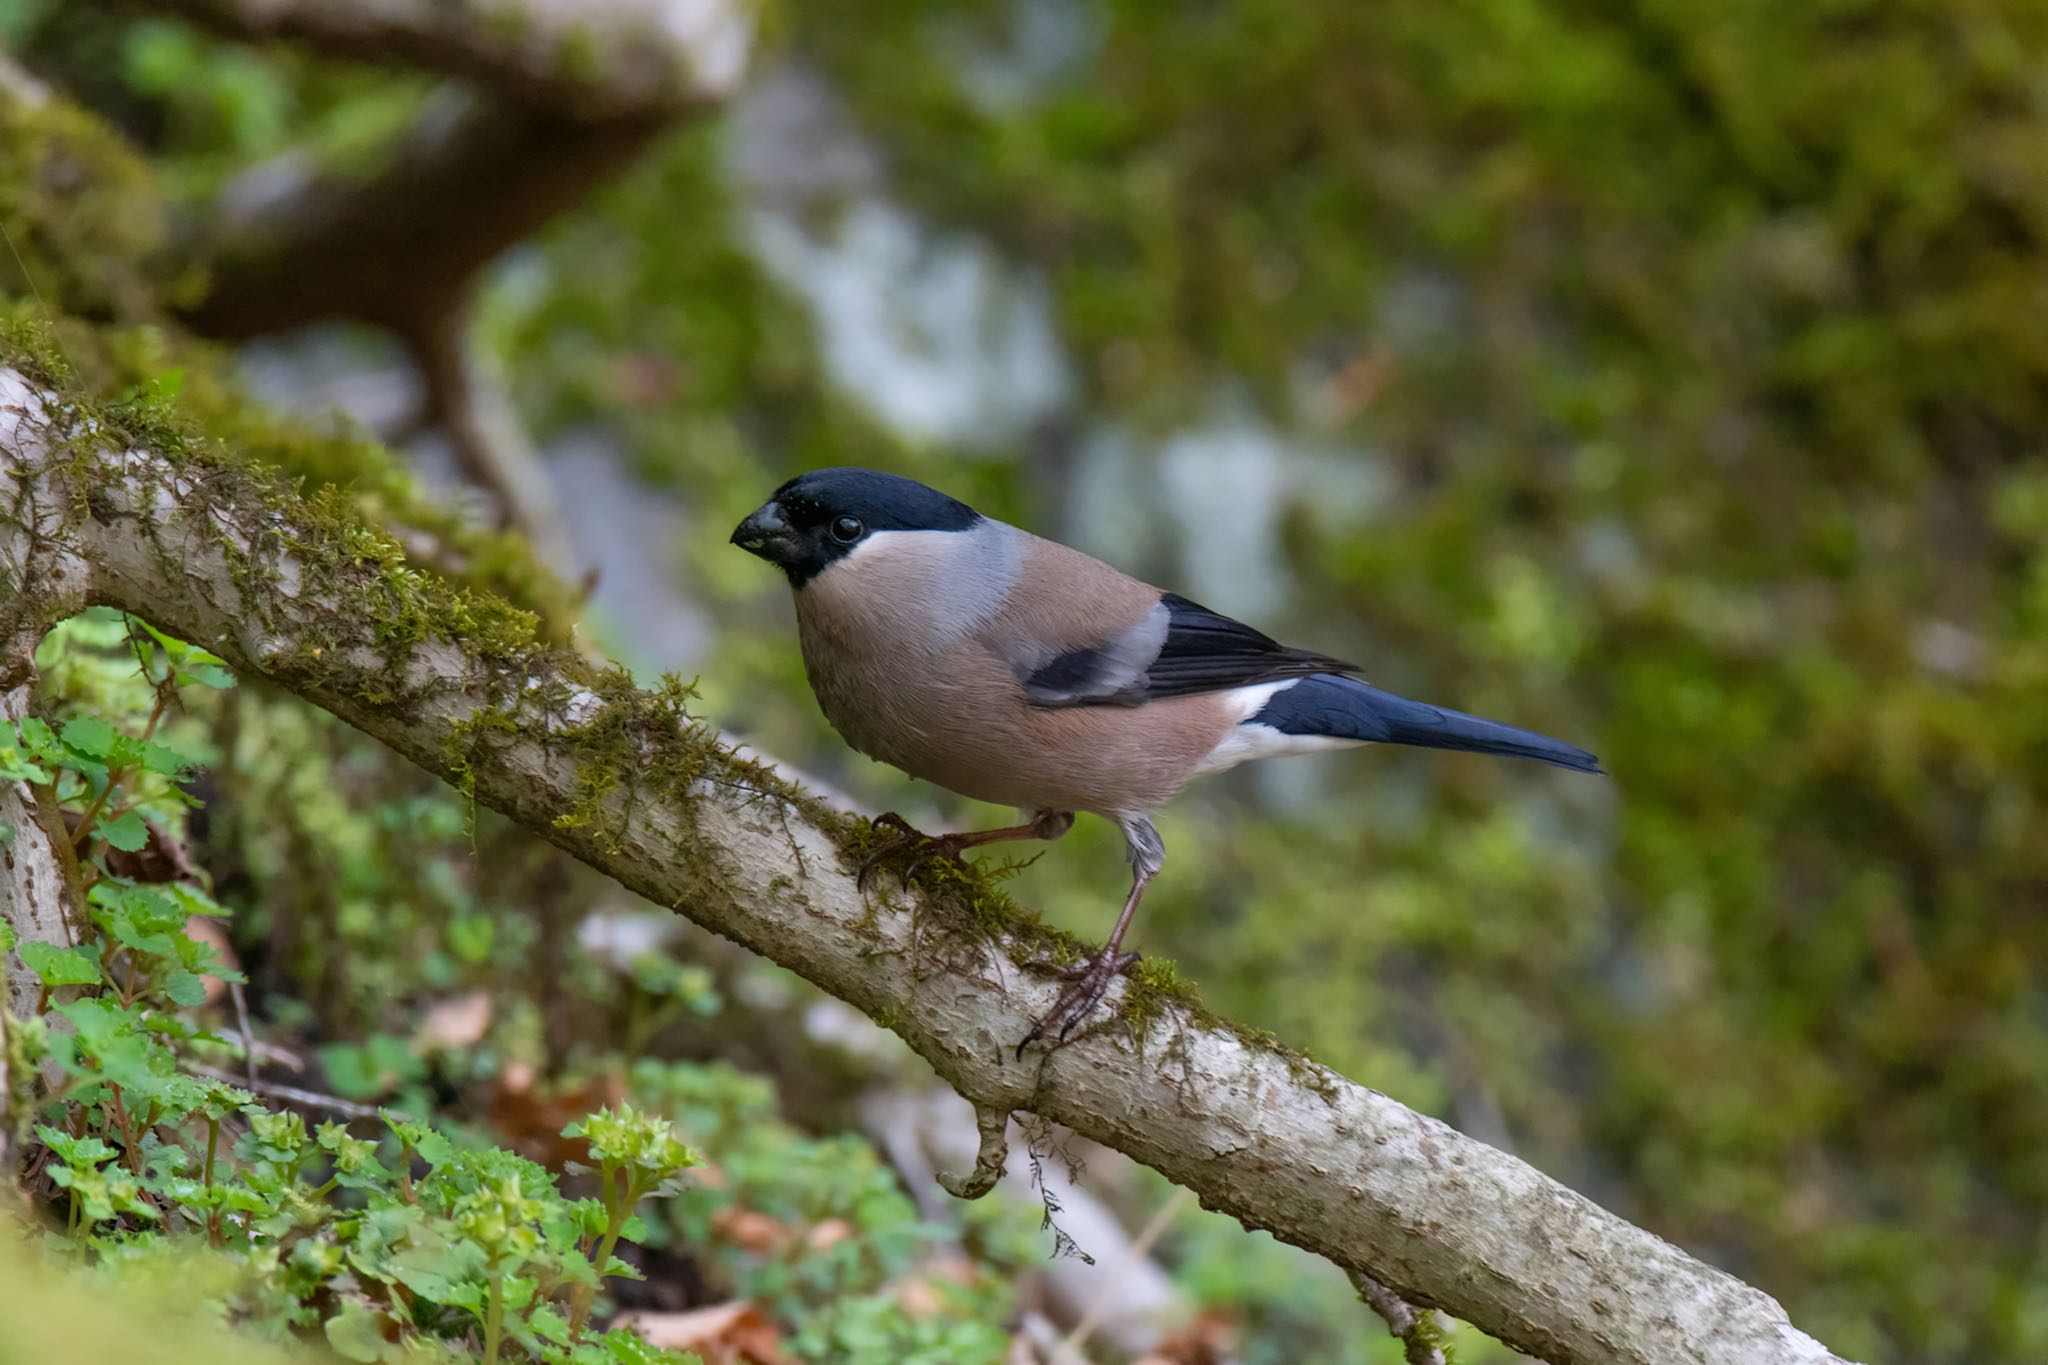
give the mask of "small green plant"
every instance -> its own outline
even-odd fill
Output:
[[[89,613],[56,632],[40,660],[82,704],[52,723],[32,716],[0,738],[0,778],[28,783],[65,813],[77,865],[84,940],[74,945],[20,942],[0,924],[0,951],[13,951],[43,984],[43,1008],[26,1020],[4,1020],[13,1076],[26,1078],[25,1169],[63,1224],[59,1240],[89,1262],[136,1265],[197,1242],[221,1260],[218,1298],[236,1319],[271,1334],[318,1333],[345,1359],[368,1362],[431,1357],[528,1360],[550,1365],[679,1365],[695,1357],[656,1349],[627,1331],[593,1332],[587,1324],[605,1280],[638,1274],[615,1252],[643,1230],[635,1211],[647,1198],[669,1194],[696,1159],[666,1119],[621,1105],[569,1125],[588,1142],[600,1176],[596,1198],[565,1197],[550,1171],[507,1150],[456,1137],[432,1124],[386,1111],[370,1136],[266,1106],[254,1093],[209,1074],[204,1059],[232,1047],[197,1020],[209,980],[241,981],[211,943],[188,932],[193,919],[227,914],[197,879],[161,879],[138,858],[152,842],[174,849],[199,754],[160,741],[183,687],[232,685],[219,660],[134,621]],[[140,716],[138,680],[150,701]]]
[[[79,944],[0,943],[36,971],[45,989],[35,1014],[4,1022],[19,1104],[23,1183],[55,1226],[51,1239],[122,1294],[153,1278],[179,1285],[179,1297],[264,1336],[311,1338],[348,1361],[672,1365],[692,1358],[606,1324],[607,1299],[644,1264],[687,1268],[713,1301],[744,1301],[772,1324],[788,1357],[853,1365],[993,1365],[1008,1353],[1013,1270],[1038,1252],[1025,1212],[990,1201],[964,1209],[964,1232],[928,1223],[868,1142],[802,1135],[783,1122],[770,1084],[725,1065],[638,1060],[662,1030],[719,1015],[724,991],[704,967],[645,951],[620,964],[578,954],[558,976],[589,1032],[569,1050],[575,1077],[551,1076],[525,1095],[576,1098],[547,1123],[513,1122],[505,1136],[544,1147],[561,1174],[493,1143],[487,1098],[502,1091],[508,1058],[536,1056],[532,927],[497,905],[461,801],[441,788],[373,786],[362,801],[340,773],[365,761],[365,746],[281,700],[235,691],[218,660],[113,612],[92,612],[61,625],[38,654],[42,717],[0,732],[0,780],[28,781],[65,813],[79,870]],[[234,1083],[247,1063],[215,983],[240,980],[198,925],[228,913],[192,862],[220,856],[224,827],[259,893],[232,893],[243,932],[273,913],[320,948],[272,960],[264,972],[262,1032],[296,1037],[343,1122],[321,1121]],[[453,1049],[422,1046],[423,1007],[454,989],[488,993],[491,1035]],[[202,764],[217,763],[212,792],[270,819],[214,809],[209,843],[189,860],[183,848]],[[317,1004],[288,989],[310,956],[331,996]],[[309,882],[307,866],[334,870],[326,886]]]

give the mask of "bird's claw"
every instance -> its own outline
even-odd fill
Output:
[[[936,857],[960,865],[965,842],[956,835],[928,836],[912,826],[897,813],[888,812],[874,818],[871,826],[876,829],[893,829],[897,834],[879,846],[864,859],[856,877],[857,889],[865,889],[871,875],[880,867],[903,859],[898,870],[901,881],[906,885],[926,862]]]
[[[1061,969],[1059,975],[1071,983],[1049,1010],[1035,1020],[1031,1029],[1015,1047],[1015,1055],[1020,1061],[1024,1051],[1031,1043],[1050,1036],[1055,1045],[1063,1043],[1074,1029],[1091,1014],[1117,976],[1124,973],[1139,960],[1139,953],[1119,952],[1106,948],[1085,963]]]

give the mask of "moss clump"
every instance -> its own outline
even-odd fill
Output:
[[[277,449],[257,441],[255,452],[193,420],[183,396],[185,374],[174,369],[149,378],[155,333],[89,330],[81,334],[91,349],[59,345],[25,306],[0,314],[0,360],[46,385],[75,414],[79,455],[112,442],[148,449],[205,485],[215,504],[241,509],[232,526],[222,522],[209,528],[229,562],[249,614],[258,621],[278,612],[284,556],[289,553],[303,618],[277,634],[294,642],[290,659],[264,659],[265,667],[325,673],[365,704],[388,705],[404,700],[405,666],[418,643],[437,638],[460,643],[474,659],[499,666],[547,660],[558,667],[574,666],[543,634],[538,615],[483,589],[413,568],[400,541],[367,516],[361,499],[339,482],[317,485],[308,493],[306,477],[260,458]],[[382,666],[373,674],[343,680],[343,643],[376,645]],[[85,365],[137,378],[108,398],[75,376]],[[161,554],[178,561],[183,549],[160,542]],[[96,486],[87,478],[82,493],[89,508]],[[297,448],[318,448],[312,437]]]
[[[1015,867],[930,857],[916,866],[909,880],[920,892],[915,933],[921,944],[930,935],[934,944],[951,941],[975,947],[996,946],[1018,966],[1050,968],[1071,965],[1084,959],[1089,949],[1073,936],[1043,923],[1035,914],[1017,905],[996,883]],[[856,870],[896,836],[865,820],[844,821],[835,837],[845,855],[845,867]]]
[[[516,534],[480,529],[431,497],[399,457],[377,442],[346,429],[323,431],[250,400],[230,376],[225,353],[156,328],[67,325],[60,334],[33,299],[0,304],[0,359],[47,385],[111,431],[180,463],[195,461],[218,473],[236,469],[276,485],[260,495],[266,505],[288,496],[303,498],[316,522],[332,527],[343,544],[339,556],[354,564],[390,569],[395,583],[412,574],[422,582],[392,596],[389,609],[402,615],[413,605],[429,608],[421,595],[428,580],[448,587],[432,609],[447,611],[454,638],[486,638],[502,649],[534,637],[556,647],[571,642],[580,610],[576,596]],[[422,621],[394,619],[377,618],[401,639],[417,636]]]
[[[172,270],[166,246],[162,200],[152,171],[100,119],[57,99],[39,105],[0,92],[0,215],[10,248],[0,260],[0,290],[17,298],[36,298],[58,314],[132,322],[154,319],[164,306],[196,295],[198,276]]]

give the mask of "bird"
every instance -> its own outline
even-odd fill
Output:
[[[828,722],[854,750],[965,797],[1018,808],[1018,824],[928,836],[891,811],[874,821],[894,833],[859,870],[863,886],[875,865],[902,857],[960,859],[966,849],[1008,840],[1057,840],[1086,812],[1107,819],[1122,832],[1133,881],[1101,951],[1064,973],[1069,984],[1018,1045],[1062,1043],[1137,958],[1122,942],[1147,887],[1164,867],[1165,847],[1150,815],[1190,782],[1254,759],[1376,743],[1466,751],[1538,761],[1585,773],[1603,772],[1593,753],[1534,732],[1394,695],[1362,681],[1358,667],[1317,651],[1286,646],[1253,627],[1126,574],[1098,558],[982,514],[960,500],[908,478],[861,467],[814,468],[787,481],[734,529],[730,542],[781,569],[793,594],[800,649],[809,683]]]

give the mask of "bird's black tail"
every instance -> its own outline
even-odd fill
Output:
[[[1277,692],[1247,723],[1266,725],[1286,733],[1484,753],[1530,759],[1589,773],[1601,773],[1598,758],[1585,750],[1527,730],[1399,697],[1347,676],[1319,674],[1306,677]]]

